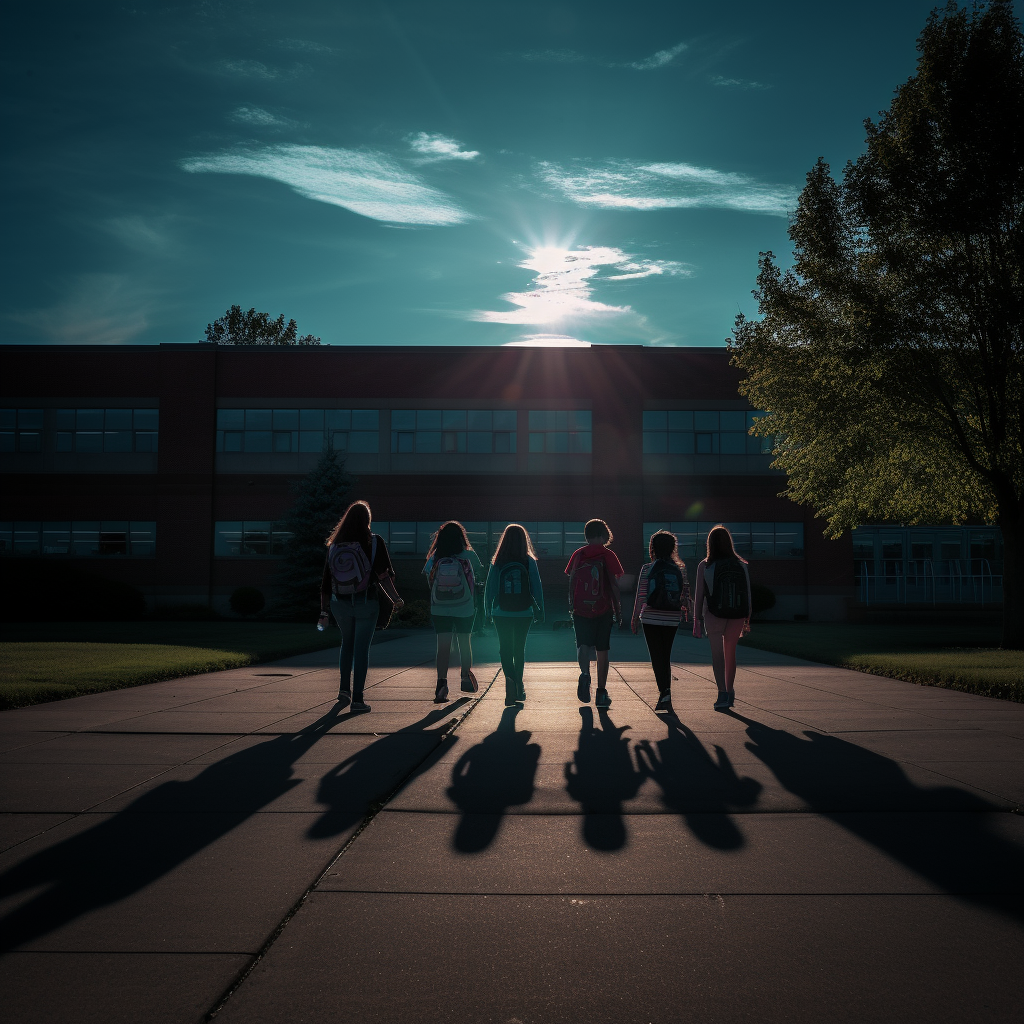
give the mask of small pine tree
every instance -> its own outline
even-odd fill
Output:
[[[324,542],[347,506],[352,483],[328,438],[326,447],[313,470],[296,485],[295,490],[296,501],[283,521],[291,536],[286,549],[286,567],[277,580],[280,590],[280,610],[289,617],[302,618],[315,617],[319,610],[319,596],[326,551]]]

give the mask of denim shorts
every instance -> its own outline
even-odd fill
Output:
[[[475,615],[464,617],[432,615],[432,620],[436,634],[463,633],[472,633]]]
[[[600,616],[589,618],[573,613],[573,621],[577,647],[594,647],[598,651],[608,651],[610,647],[610,641],[613,617],[610,610]]]

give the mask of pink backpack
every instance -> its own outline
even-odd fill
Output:
[[[328,553],[328,563],[332,579],[332,591],[335,596],[347,596],[367,590],[372,578],[371,568],[375,556],[377,539],[375,533],[371,539],[371,554],[369,559],[360,543],[350,541],[331,544]]]

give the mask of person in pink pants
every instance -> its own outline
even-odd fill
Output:
[[[705,631],[710,641],[713,671],[718,688],[718,697],[714,705],[715,709],[722,710],[731,707],[735,699],[736,647],[739,639],[750,630],[751,598],[748,564],[736,554],[731,535],[726,527],[718,525],[709,532],[707,540],[707,556],[697,567],[694,603],[693,636],[700,639]]]

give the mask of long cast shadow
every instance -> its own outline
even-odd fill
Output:
[[[744,844],[742,833],[729,814],[738,809],[750,807],[756,803],[762,787],[754,778],[738,776],[724,748],[716,745],[714,759],[693,732],[681,722],[673,711],[663,719],[668,728],[667,738],[654,744],[646,739],[637,744],[638,759],[646,774],[660,786],[664,804],[681,814],[694,835],[708,846],[724,850],[741,848]]]
[[[47,887],[0,919],[0,953],[8,952],[49,933],[98,908],[124,900],[187,861],[301,782],[292,776],[292,765],[338,722],[339,716],[334,709],[296,734],[278,736],[221,759],[189,781],[169,781],[157,786],[97,825],[22,860],[0,875],[0,900]],[[367,803],[365,792],[361,801],[354,795],[347,808],[350,816]],[[361,751],[365,763],[384,764],[386,759]],[[416,725],[422,729],[433,716]]]
[[[1024,919],[1022,868],[1024,848],[991,830],[992,813],[1006,809],[954,785],[923,787],[912,782],[898,761],[833,735],[807,731],[800,737],[730,712],[746,724],[750,741],[745,745],[770,768],[784,788],[804,799],[813,811],[829,818],[947,892],[997,910],[1018,920]]]
[[[537,743],[530,743],[531,732],[515,730],[515,718],[522,709],[521,703],[504,708],[497,730],[467,750],[453,766],[448,796],[463,813],[452,841],[455,849],[464,853],[478,853],[491,844],[509,807],[526,804],[532,799],[541,748]]]
[[[581,707],[581,731],[573,760],[565,764],[566,789],[571,797],[581,803],[584,815],[583,838],[593,848],[605,851],[620,849],[626,844],[626,832],[623,817],[623,803],[636,795],[645,775],[635,767],[630,750],[630,740],[623,735],[631,726],[616,727],[605,709],[598,709],[601,728],[595,729],[591,707]]]

